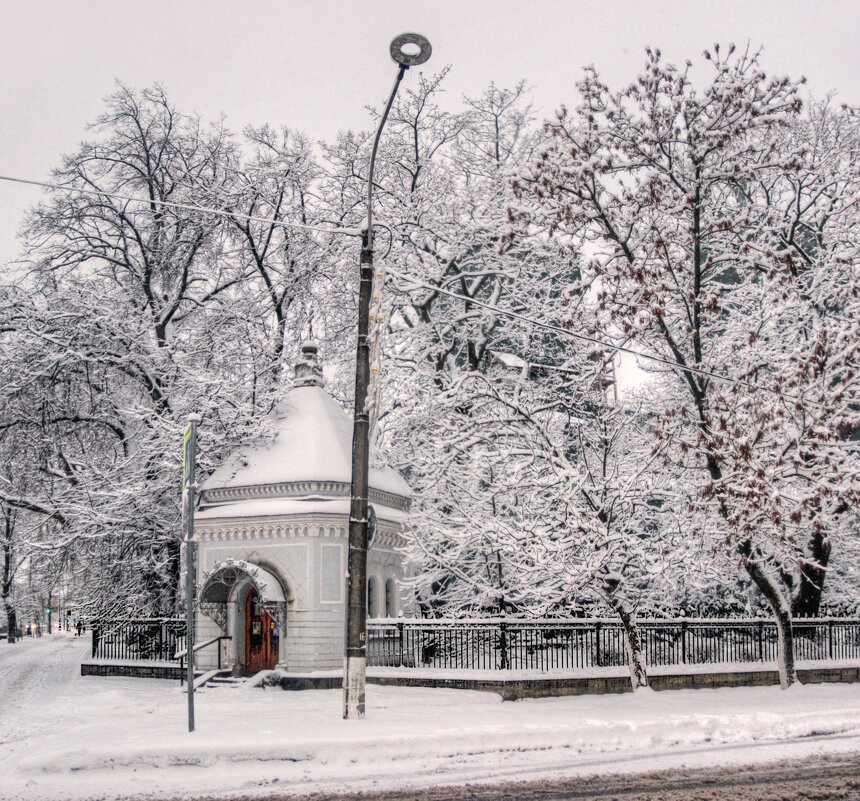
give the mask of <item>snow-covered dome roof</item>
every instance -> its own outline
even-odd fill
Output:
[[[316,346],[312,343],[303,343],[302,358],[297,364],[295,385],[273,412],[276,434],[270,445],[250,445],[239,448],[202,484],[201,507],[265,498],[309,496],[324,497],[348,497],[351,478],[353,420],[323,387],[322,374],[316,362]],[[411,495],[410,489],[399,473],[388,467],[371,467],[369,475],[371,498],[394,508],[405,508]]]

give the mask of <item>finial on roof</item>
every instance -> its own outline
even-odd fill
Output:
[[[317,343],[311,340],[305,340],[301,345],[300,351],[300,356],[294,367],[295,378],[294,383],[295,386],[324,386],[324,382],[322,370],[317,361],[318,346]]]

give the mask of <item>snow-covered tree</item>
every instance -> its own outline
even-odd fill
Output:
[[[395,264],[380,305],[386,328],[384,358],[379,360],[380,432],[389,452],[415,487],[423,513],[419,547],[426,549],[426,589],[445,587],[445,593],[428,592],[428,604],[444,596],[448,611],[504,610],[506,580],[489,536],[494,524],[494,470],[476,455],[456,465],[450,463],[444,438],[456,435],[462,417],[470,417],[470,376],[507,373],[504,360],[540,346],[541,337],[509,329],[502,317],[480,306],[481,302],[520,311],[542,302],[559,289],[548,268],[549,248],[545,238],[515,235],[506,212],[512,199],[509,175],[532,157],[536,137],[523,84],[509,90],[491,86],[477,98],[465,98],[463,112],[445,112],[438,105],[445,75],[419,79],[415,88],[406,91],[391,113],[381,159],[378,219],[391,230],[393,241],[389,263]],[[457,529],[458,514],[470,525],[459,529],[460,545],[446,555],[446,569],[430,554],[446,546],[432,532]],[[474,569],[493,580],[481,589],[455,578],[468,575]],[[425,285],[417,288],[401,280],[403,273],[419,278]]]
[[[553,380],[534,381],[528,371],[502,379],[472,374],[449,396],[452,405],[469,398],[469,414],[447,418],[457,423],[456,431],[436,431],[436,449],[447,458],[437,460],[435,502],[419,508],[413,522],[419,530],[413,550],[450,579],[450,585],[440,587],[442,599],[451,604],[452,589],[460,592],[459,603],[503,596],[506,609],[534,615],[565,615],[585,609],[593,613],[608,609],[622,624],[634,690],[647,685],[644,653],[636,615],[663,610],[676,599],[681,584],[707,581],[690,559],[698,544],[675,514],[677,492],[653,449],[649,430],[655,420],[635,406],[608,404],[600,387],[602,359],[595,364],[555,375]],[[431,593],[433,572],[424,573],[422,591]],[[419,442],[418,453],[432,448],[430,437]],[[500,611],[501,604],[485,604]]]
[[[590,255],[583,277],[596,297],[605,327],[669,363],[662,382],[671,398],[655,431],[656,446],[692,476],[697,490],[692,510],[710,514],[710,539],[729,558],[739,561],[773,611],[779,631],[781,684],[796,682],[791,623],[791,597],[781,575],[822,565],[814,539],[835,534],[834,516],[857,507],[857,451],[844,438],[857,427],[858,270],[856,232],[856,171],[845,170],[857,151],[805,141],[797,86],[787,79],[766,79],[756,54],[716,48],[704,55],[713,68],[712,80],[698,90],[689,72],[663,62],[658,51],[649,51],[645,71],[627,89],[613,94],[590,68],[579,86],[583,102],[548,126],[548,140],[536,163],[518,180],[522,219],[544,223]],[[856,117],[844,112],[838,125],[856,130]],[[580,322],[575,309],[568,324]]]
[[[603,467],[621,463],[618,443],[628,444],[630,414],[607,409],[600,383],[604,361],[556,332],[522,326],[480,305],[484,303],[558,325],[582,296],[564,292],[578,276],[578,261],[569,249],[559,249],[533,229],[512,224],[507,211],[514,201],[509,177],[533,158],[535,145],[522,85],[508,92],[492,86],[458,117],[441,112],[436,104],[439,79],[425,80],[395,108],[378,217],[393,230],[396,269],[424,281],[418,289],[394,276],[393,287],[400,290],[386,315],[390,323],[383,372],[382,435],[418,493],[412,517],[412,556],[416,569],[415,592],[426,614],[495,614],[507,611],[560,613],[586,604],[612,608],[626,626],[636,687],[647,682],[635,621],[635,605],[656,600],[658,537],[650,536],[651,557],[642,544],[659,512],[645,501],[648,485],[613,475],[588,472],[594,446],[605,449]],[[358,139],[346,136],[339,151],[345,173],[357,162]],[[608,546],[607,529],[630,540],[624,548]],[[566,427],[557,423],[562,417],[580,422]],[[654,465],[646,450],[645,458],[630,463]],[[592,441],[600,420],[604,436]]]
[[[247,152],[232,165],[232,172],[222,202],[229,209],[245,216],[229,220],[230,243],[236,250],[227,257],[239,261],[246,277],[239,289],[240,297],[233,300],[244,305],[247,319],[256,321],[269,341],[268,352],[269,370],[262,375],[267,380],[261,389],[268,392],[280,383],[285,343],[289,334],[294,341],[304,332],[310,335],[309,324],[313,319],[314,291],[331,265],[325,264],[326,242],[301,226],[318,224],[319,202],[315,195],[320,169],[317,165],[310,141],[304,135],[285,129],[277,132],[266,126],[246,129]]]
[[[224,132],[176,112],[160,88],[138,92],[120,86],[95,127],[96,139],[81,146],[55,173],[55,183],[96,194],[56,191],[33,211],[26,224],[26,258],[9,280],[15,298],[4,306],[5,353],[3,401],[5,430],[31,442],[40,459],[40,480],[30,484],[28,503],[62,525],[64,547],[75,545],[83,601],[94,612],[168,613],[173,611],[179,566],[179,464],[181,435],[187,413],[203,413],[207,424],[203,456],[217,459],[252,423],[254,412],[268,401],[254,394],[257,370],[271,370],[270,363],[257,367],[258,338],[229,301],[230,292],[245,278],[241,266],[220,257],[224,234],[219,216],[159,204],[157,200],[203,206],[221,198],[233,150]],[[146,205],[97,193],[103,192],[151,199]]]

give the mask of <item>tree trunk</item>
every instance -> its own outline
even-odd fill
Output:
[[[792,614],[797,617],[813,617],[819,614],[821,600],[831,548],[829,540],[823,532],[814,532],[809,542],[812,561],[801,563],[798,588],[792,604]]]
[[[17,639],[17,617],[15,608],[10,603],[4,599],[4,603],[7,620],[8,631],[7,636],[8,643],[14,643]]]
[[[646,669],[644,650],[640,633],[633,608],[618,591],[618,584],[612,585],[608,581],[605,585],[603,594],[612,609],[618,616],[622,625],[633,691],[649,687]]]
[[[9,508],[4,508],[4,536],[2,541],[3,553],[3,569],[0,578],[0,591],[2,591],[2,601],[6,612],[8,631],[7,639],[10,644],[16,642],[17,624],[17,618],[16,611],[11,602],[13,575],[13,561],[12,538],[14,514]]]
[[[778,665],[780,681],[780,686],[785,689],[799,682],[796,669],[791,610],[788,601],[780,590],[778,583],[755,561],[751,560],[748,553],[744,553],[745,559],[744,566],[755,584],[765,597],[773,612],[777,626],[778,640]],[[749,543],[745,543],[745,548],[749,552]]]
[[[271,346],[271,357],[270,380],[272,388],[277,389],[281,380],[281,374],[286,324],[286,318],[282,307],[279,303],[275,305],[276,319],[276,326]],[[284,299],[282,296],[281,302],[282,304]]]

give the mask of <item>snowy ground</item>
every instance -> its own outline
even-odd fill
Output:
[[[860,749],[860,685],[810,685],[786,692],[770,687],[556,698],[503,703],[495,694],[433,689],[368,687],[368,719],[349,723],[340,719],[340,691],[331,690],[290,693],[275,689],[217,689],[197,695],[197,732],[186,732],[186,697],[172,681],[79,676],[79,662],[86,656],[88,642],[57,635],[10,645],[0,641],[0,799],[60,799],[148,797],[215,792],[262,796],[275,790],[296,793],[482,781],[760,761]]]

